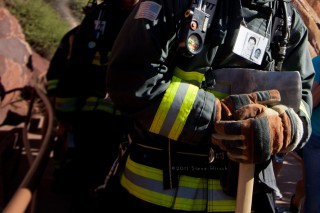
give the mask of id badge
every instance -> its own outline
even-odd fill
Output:
[[[254,32],[247,28],[241,25],[240,28],[236,41],[236,42],[233,48],[233,52],[238,55],[246,59],[259,65],[261,65],[262,60],[265,53],[266,49],[269,39],[259,34]]]

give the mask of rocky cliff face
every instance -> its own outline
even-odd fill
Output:
[[[320,12],[320,1],[318,0],[293,0],[294,5],[300,13],[303,19],[309,30],[309,46],[310,52],[312,56],[313,57],[317,55],[320,55],[320,18],[319,20]]]
[[[48,67],[49,62],[33,52],[29,45],[25,40],[25,37],[22,29],[16,18],[10,14],[8,10],[4,8],[0,8],[0,78],[1,82],[6,90],[8,90],[30,84],[31,80],[32,79],[38,76],[44,75]],[[7,106],[6,103],[13,98],[14,94],[12,94],[5,97],[5,99],[0,102],[0,124],[2,121],[6,113],[13,106]],[[15,111],[17,109],[11,109]]]

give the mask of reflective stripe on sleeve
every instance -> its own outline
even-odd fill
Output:
[[[180,79],[174,76],[171,83],[169,87],[166,91],[150,128],[150,132],[162,135],[174,140],[178,139],[185,124],[194,102],[196,98],[197,93],[199,89],[198,87],[191,84],[182,83]]]
[[[101,65],[100,60],[101,62],[101,56],[99,52],[100,51],[97,51],[92,62],[92,64],[100,66]]]
[[[55,104],[55,108],[57,111],[66,112],[71,112],[76,110],[76,102],[77,98],[66,98],[56,97]]]
[[[98,110],[105,111],[112,114],[121,115],[121,113],[119,110],[115,110],[115,107],[113,103],[110,98],[107,99],[95,97],[89,97],[88,99],[87,97],[85,104],[82,109],[84,111],[89,111]]]
[[[217,98],[221,100],[221,99],[225,98],[230,94],[226,93],[225,93],[213,90],[207,89],[209,90],[205,90],[211,93]]]
[[[98,101],[98,97],[91,97],[87,98],[85,103],[82,109],[84,111],[91,111],[95,109],[97,105]]]
[[[49,80],[47,83],[47,90],[51,90],[56,89],[59,81],[58,79],[53,79],[55,80]]]

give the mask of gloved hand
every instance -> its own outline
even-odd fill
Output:
[[[236,121],[217,121],[214,125],[214,129],[216,133],[212,134],[212,143],[219,146],[221,149],[226,151],[230,159],[243,163],[260,163],[270,159],[271,155],[280,152],[284,153],[293,150],[299,143],[303,135],[303,128],[301,119],[298,116],[292,109],[282,105],[277,105],[270,108],[260,104],[252,103],[254,104],[245,105],[234,112],[234,116],[240,119]]]
[[[281,102],[281,98],[280,94],[278,90],[267,90],[265,91],[259,91],[247,94],[244,94],[230,95],[224,99],[223,98],[220,102],[221,106],[221,120],[239,120],[239,118],[235,112],[239,109],[246,105],[250,104],[257,103],[265,105],[274,105]],[[251,117],[250,116],[249,113],[247,118]],[[241,118],[244,119],[246,118]]]

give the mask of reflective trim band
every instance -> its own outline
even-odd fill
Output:
[[[97,51],[94,58],[92,62],[92,64],[99,66],[103,65],[105,64],[101,64],[101,56],[99,52],[100,51]],[[107,54],[108,60],[111,54],[111,51],[110,50]]]
[[[101,60],[101,56],[99,52],[100,51],[97,51],[93,59],[92,64],[100,66],[98,65],[101,65],[100,60]]]
[[[302,101],[300,103],[299,111],[300,110],[304,113],[308,120],[310,120],[310,116],[307,112],[307,111]]]
[[[157,169],[133,162],[129,155],[124,173],[121,177],[121,184],[133,195],[142,200],[158,205],[178,210],[191,211],[203,211],[208,210],[208,212],[234,212],[236,203],[235,198],[226,195],[222,190],[219,180],[193,177],[183,175],[179,177],[179,187],[172,189],[163,189],[163,170]]]
[[[174,99],[174,95],[177,93],[179,86],[180,80],[177,78],[173,77],[172,81],[165,94],[155,116],[151,126],[150,128],[150,132],[157,133],[159,133],[164,123],[171,106],[172,103]]]
[[[91,97],[87,98],[85,103],[82,109],[84,111],[91,111],[95,109],[97,105],[98,99],[98,97]]]
[[[205,77],[203,73],[200,73],[196,71],[188,71],[188,72],[183,70],[178,67],[175,67],[174,72],[174,76],[175,76],[186,81],[190,83],[192,83],[198,86],[202,85],[201,84],[205,79]]]
[[[58,111],[65,112],[71,112],[76,110],[76,102],[77,98],[66,98],[56,97],[55,105],[55,109]]]
[[[229,94],[213,90],[208,89],[208,90],[205,91],[212,93],[216,98],[217,98],[221,100],[222,99],[227,97],[228,95],[229,97]]]
[[[165,93],[157,112],[155,116],[149,131],[158,134],[162,135],[174,140],[177,140],[180,135],[189,114],[191,110],[199,88],[193,85],[189,84],[181,83],[181,79],[174,76],[171,83],[169,87]]]
[[[123,114],[118,110],[115,110],[113,103],[111,103],[111,104],[104,101],[103,102],[99,102],[99,103],[96,109],[98,110],[105,111],[109,113],[116,114],[114,115],[119,115]]]
[[[187,93],[183,102],[180,108],[179,113],[177,116],[177,118],[174,123],[173,127],[171,129],[169,136],[169,138],[171,138],[175,140],[177,140],[180,135],[185,124],[188,116],[189,115],[191,110],[197,94],[199,89],[198,87],[191,85],[190,85],[187,91]]]
[[[110,98],[106,99],[106,100],[102,98],[94,97],[91,97],[87,98],[86,102],[82,109],[84,111],[89,111],[98,110],[105,111],[112,114],[121,115],[121,113],[119,110],[115,110],[114,104],[113,103]]]
[[[98,105],[96,109],[99,110],[105,111],[111,113],[115,114],[116,115],[121,115],[122,113],[118,110],[116,110],[114,104],[111,100],[110,98],[104,99],[100,98],[99,101]]]
[[[49,80],[47,83],[47,90],[51,90],[56,89],[59,82],[59,80],[57,79],[53,79],[55,80]]]

